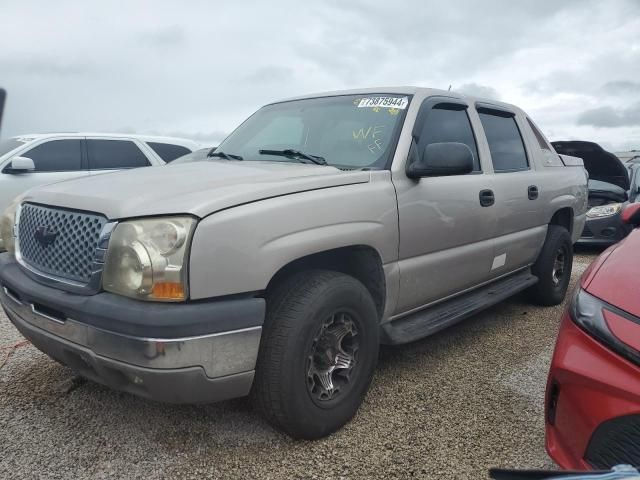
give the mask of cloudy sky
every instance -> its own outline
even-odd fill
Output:
[[[640,148],[640,0],[574,1],[543,0],[524,2],[490,0],[476,1],[373,0],[285,1],[132,1],[0,0],[0,85],[9,90],[2,136],[45,131],[118,131],[180,135],[214,144],[263,103],[309,92],[370,86],[416,85],[464,91],[517,104],[528,112],[551,139],[592,139],[613,150]]]

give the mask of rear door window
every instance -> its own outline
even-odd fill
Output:
[[[526,152],[522,138],[513,114],[506,112],[501,112],[490,110],[479,109],[478,113],[483,126],[490,150],[493,165],[495,173],[500,173],[527,170],[529,167]]]
[[[32,159],[35,167],[35,172],[49,172],[78,171],[82,170],[82,160],[81,139],[62,139],[60,140],[53,140],[39,145],[21,154],[20,156]]]
[[[93,170],[120,169],[135,168],[149,166],[150,164],[147,158],[137,145],[133,141],[122,140],[88,139],[87,144],[89,163],[89,168]]]
[[[162,160],[168,163],[180,157],[191,153],[191,150],[185,147],[178,145],[165,143],[155,142],[146,142]]]

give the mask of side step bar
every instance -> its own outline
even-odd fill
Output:
[[[536,283],[539,279],[526,269],[472,291],[390,322],[381,326],[383,343],[392,344],[403,344],[423,338],[439,331],[496,304]]]

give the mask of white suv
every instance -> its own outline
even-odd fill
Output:
[[[110,171],[148,166],[162,165],[200,148],[199,144],[194,141],[176,138],[121,134],[78,133],[29,134],[0,141],[0,214],[16,196],[33,187],[72,178]]]

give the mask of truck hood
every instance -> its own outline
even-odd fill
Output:
[[[604,149],[596,143],[583,141],[554,141],[552,144],[557,153],[582,158],[590,179],[597,180],[617,185],[625,190],[629,190],[629,180],[628,171],[618,157]]]
[[[263,199],[300,192],[366,182],[370,181],[370,173],[365,171],[342,171],[334,167],[284,162],[265,162],[213,160],[172,166],[150,167],[95,175],[51,184],[28,191],[23,200],[43,204],[102,213],[110,219],[114,219],[169,214],[191,214],[201,218],[219,210]]]

